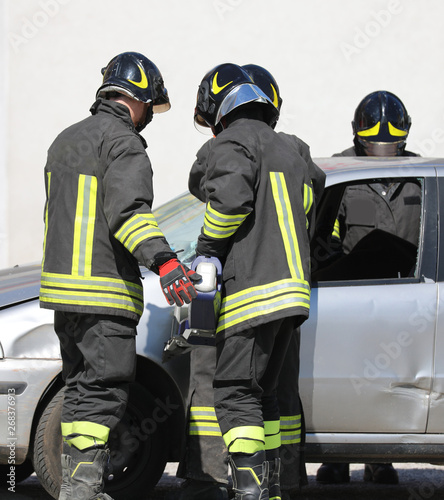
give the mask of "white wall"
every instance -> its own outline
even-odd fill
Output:
[[[444,46],[444,1],[436,0],[291,0],[125,0],[2,0],[7,12],[7,29],[2,32],[9,53],[0,53],[3,71],[0,102],[8,96],[7,127],[0,125],[0,146],[4,140],[8,146],[8,209],[3,208],[4,194],[0,192],[0,266],[6,261],[11,265],[41,260],[44,194],[43,171],[48,146],[63,128],[87,116],[101,78],[100,69],[117,53],[128,50],[140,51],[156,63],[162,72],[172,103],[171,112],[157,116],[144,132],[155,175],[155,206],[186,190],[188,173],[196,151],[207,138],[195,130],[192,121],[198,83],[208,69],[222,62],[255,63],[267,67],[277,79],[284,102],[278,129],[296,134],[310,144],[313,156],[329,156],[350,146],[352,142],[351,122],[356,105],[369,92],[379,89],[391,90],[403,100],[413,120],[407,148],[427,156],[444,156],[443,67],[441,53]],[[7,217],[8,250],[1,247],[2,221]],[[0,189],[4,189],[5,175],[2,169],[3,147],[0,156]]]
[[[8,208],[8,188],[7,165],[7,124],[8,120],[7,111],[8,83],[7,44],[6,39],[3,35],[0,39],[0,65],[3,70],[3,77],[0,81],[0,268],[4,268],[9,264],[8,257],[9,242],[8,235],[8,224],[7,220]],[[6,3],[0,4],[0,33],[6,33]]]

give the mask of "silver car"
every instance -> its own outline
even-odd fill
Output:
[[[308,461],[323,462],[346,460],[352,462],[444,462],[444,329],[440,324],[444,311],[441,301],[444,261],[439,254],[444,238],[444,160],[416,158],[375,159],[362,157],[317,159],[316,163],[327,173],[326,189],[318,209],[312,261],[313,279],[310,318],[302,327],[300,386],[307,430],[306,456]],[[60,417],[63,394],[59,345],[52,326],[53,314],[38,306],[39,266],[11,268],[0,273],[0,461],[2,470],[9,471],[12,453],[17,483],[35,470],[46,491],[57,497],[61,479],[60,457],[61,449]],[[188,311],[167,306],[156,275],[144,270],[145,311],[138,327],[137,345],[138,363],[136,380],[131,389],[130,400],[124,419],[110,438],[112,475],[107,482],[107,491],[115,498],[135,498],[157,483],[167,462],[179,460],[185,436],[188,354],[165,356],[164,348],[171,338],[176,339]],[[408,266],[398,264],[402,258],[389,243],[378,239],[378,247],[368,247],[358,255],[339,256],[330,243],[342,195],[348,185],[387,181],[397,182],[403,179],[414,180],[420,187],[421,218],[411,224],[418,224],[419,240]],[[194,257],[197,238],[203,221],[204,205],[187,193],[156,209],[156,217],[168,240],[183,262],[190,264]],[[394,264],[389,273],[386,256]],[[353,257],[353,273],[349,264]]]

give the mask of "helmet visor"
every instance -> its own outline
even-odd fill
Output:
[[[387,142],[376,142],[364,140],[359,138],[359,142],[363,148],[365,152],[366,156],[388,157],[399,156],[403,153],[405,146],[405,141]]]
[[[217,125],[223,117],[241,105],[253,102],[268,104],[270,104],[274,107],[273,103],[263,91],[256,85],[247,83],[236,87],[227,95],[220,106],[216,116],[215,124]]]
[[[162,113],[167,111],[171,108],[171,104],[169,98],[168,93],[166,88],[164,88],[162,93],[155,98],[153,102],[153,113],[157,114]]]
[[[213,132],[209,124],[198,114],[196,109],[194,117],[194,125],[196,129],[197,130],[201,133],[205,135],[213,135]]]

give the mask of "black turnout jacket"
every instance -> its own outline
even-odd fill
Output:
[[[310,252],[309,243],[311,222],[315,214],[315,194],[321,194],[326,176],[311,160],[308,147],[295,137],[276,132],[264,122],[242,118],[232,123],[214,139],[205,144],[198,153],[189,178],[189,190],[207,204],[204,223],[197,245],[197,252],[202,255],[219,257],[223,263],[223,298],[217,332],[227,336],[269,321],[290,316],[300,316],[300,323],[308,317],[310,301]]]
[[[151,164],[145,150],[146,142],[135,130],[129,111],[125,106],[115,102],[99,99],[91,108],[91,116],[63,131],[49,148],[45,173],[46,200],[45,213],[45,230],[40,299],[41,307],[66,311],[117,315],[138,320],[143,311],[143,292],[140,279],[139,262],[155,270],[155,256],[162,253],[173,254],[151,211],[153,193]]]

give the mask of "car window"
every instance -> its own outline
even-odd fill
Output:
[[[161,206],[153,212],[160,227],[172,249],[177,252],[180,260],[188,265],[195,258],[195,250],[200,230],[203,224],[205,205],[188,192]]]
[[[420,178],[379,178],[350,183],[340,184],[327,188],[319,207],[316,233],[313,241],[312,258],[312,278],[314,282],[333,281],[369,280],[413,278],[417,276],[423,206],[423,190],[424,180]]]

